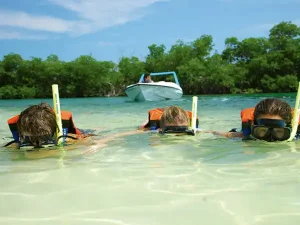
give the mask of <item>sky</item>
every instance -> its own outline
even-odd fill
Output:
[[[122,56],[132,57],[136,56],[143,60],[149,52],[147,47],[152,44],[164,44],[168,49],[180,39],[188,43],[205,34],[212,35],[214,43],[214,49],[220,53],[224,48],[224,42],[226,38],[234,36],[241,40],[248,37],[259,37],[268,36],[270,28],[282,21],[290,21],[300,26],[300,0],[21,0],[0,0],[0,58],[9,53],[19,53],[25,60],[34,57],[40,57],[45,60],[50,54],[54,54],[64,61],[71,61],[82,55],[91,55],[98,60],[109,60],[118,62]]]

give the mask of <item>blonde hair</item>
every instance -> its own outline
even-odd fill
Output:
[[[173,124],[183,125],[187,125],[188,127],[189,122],[189,118],[187,112],[183,109],[181,107],[175,106],[168,106],[170,107],[165,107],[165,108],[160,120],[160,128],[164,128],[166,125],[166,123]]]

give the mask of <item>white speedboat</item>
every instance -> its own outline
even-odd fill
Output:
[[[175,83],[173,82],[168,82],[162,81],[151,83],[141,83],[144,79],[144,74],[140,77],[139,83],[130,85],[126,87],[125,92],[129,98],[130,98],[134,101],[156,101],[174,99],[179,99],[183,96],[183,91],[178,81],[177,76],[175,72],[165,72],[161,73],[150,73],[151,76],[164,75],[173,75],[174,77]]]

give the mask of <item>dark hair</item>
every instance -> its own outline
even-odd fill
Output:
[[[17,122],[18,131],[20,135],[21,139],[27,136],[33,145],[38,145],[44,140],[45,136],[51,136],[55,133],[57,126],[56,120],[56,116],[52,108],[46,103],[39,103],[41,104],[31,106],[26,109],[22,111]]]
[[[148,77],[150,77],[150,75],[151,74],[147,73],[145,74],[144,75],[144,80]]]
[[[283,100],[282,99],[272,98],[268,98],[261,101],[255,106],[254,115],[254,119],[255,123],[256,121],[259,116],[268,114],[269,115],[277,115],[283,118],[287,125],[289,125],[291,124],[292,116],[292,110],[289,104]]]

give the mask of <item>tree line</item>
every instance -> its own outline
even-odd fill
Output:
[[[126,86],[137,82],[142,73],[175,71],[185,94],[213,94],[244,93],[293,92],[297,89],[300,76],[300,27],[290,22],[283,21],[270,29],[268,37],[251,37],[241,40],[235,37],[230,37],[225,40],[225,49],[220,53],[214,50],[213,39],[211,35],[204,35],[191,42],[186,43],[179,39],[168,51],[163,44],[159,45],[153,44],[148,46],[149,52],[143,61],[136,57],[123,57],[116,63],[109,61],[98,61],[90,55],[83,55],[70,62],[61,61],[56,55],[51,55],[44,59],[33,57],[29,60],[25,60],[18,54],[11,53],[4,56],[0,64],[0,99],[33,98],[52,98],[51,84],[59,84],[60,97],[124,96]]]

